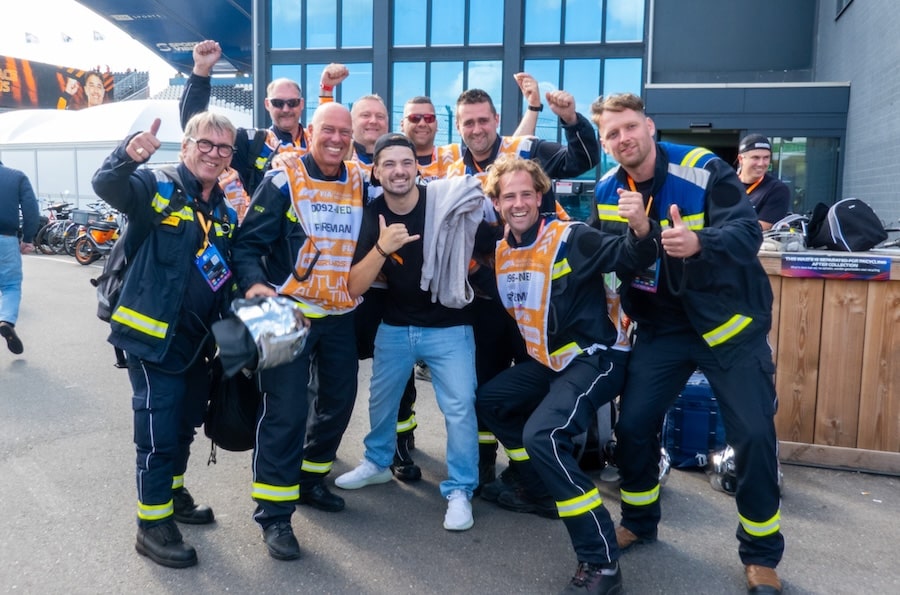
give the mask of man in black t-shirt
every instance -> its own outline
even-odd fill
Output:
[[[738,163],[738,176],[745,187],[745,191],[757,215],[762,231],[770,230],[774,224],[790,213],[790,191],[784,183],[768,172],[771,163],[772,149],[768,138],[758,134],[751,134],[742,139],[739,146]]]
[[[357,468],[336,478],[335,485],[341,489],[355,489],[389,481],[396,442],[396,418],[402,392],[414,363],[420,360],[430,366],[436,398],[446,421],[448,479],[441,483],[440,490],[449,503],[443,526],[450,531],[467,531],[473,524],[470,500],[478,482],[477,428],[474,405],[476,382],[474,358],[474,342],[469,310],[464,302],[447,306],[439,299],[433,302],[431,292],[420,288],[430,235],[437,226],[427,226],[428,208],[437,212],[431,191],[416,185],[417,165],[414,145],[405,135],[393,133],[380,136],[374,147],[373,175],[382,185],[384,193],[366,208],[349,280],[349,293],[355,297],[365,292],[380,273],[384,276],[387,289],[383,318],[376,335],[369,404],[370,430],[364,441],[366,456]],[[476,225],[481,216],[484,198],[478,181],[469,178],[471,193],[457,203],[462,211],[469,207]],[[474,242],[474,226],[462,226],[463,237],[446,237],[447,249],[462,242],[470,248]],[[467,255],[457,274],[443,278],[452,287],[466,286]]]

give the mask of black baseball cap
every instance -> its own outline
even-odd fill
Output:
[[[772,147],[768,138],[759,134],[751,134],[746,136],[740,141],[738,153],[741,154],[751,150],[762,149],[772,152]]]
[[[409,148],[415,157],[416,153],[416,149],[414,143],[405,135],[400,133],[392,132],[380,136],[376,141],[373,152],[373,163],[377,158],[379,153],[384,149],[391,146],[401,146]]]

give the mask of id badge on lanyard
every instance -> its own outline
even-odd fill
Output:
[[[662,261],[658,258],[654,263],[646,269],[638,273],[630,283],[633,288],[652,293],[656,293],[659,285],[659,272]],[[653,196],[649,195],[645,208],[645,212],[649,217],[653,203]],[[627,179],[630,191],[637,192],[636,184],[630,175]]]
[[[195,264],[212,290],[216,293],[232,275],[231,271],[217,247],[209,242],[208,235],[213,221],[207,221],[201,212],[195,211],[204,234],[204,244],[197,253],[195,260]]]
[[[659,283],[659,271],[661,263],[660,259],[657,259],[654,264],[639,273],[632,279],[631,284],[633,288],[652,293],[656,293]]]

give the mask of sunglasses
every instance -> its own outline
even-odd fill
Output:
[[[429,124],[436,122],[436,114],[410,114],[405,117],[410,123],[417,124],[423,120]]]
[[[300,98],[282,99],[278,99],[270,98],[269,101],[271,105],[278,109],[281,109],[286,106],[291,109],[295,108],[299,106],[302,100]]]

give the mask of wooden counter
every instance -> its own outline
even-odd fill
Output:
[[[854,256],[891,258],[889,281],[804,278],[782,276],[782,253],[760,251],[760,259],[769,277],[774,294],[773,323],[770,337],[776,364],[776,385],[779,401],[776,428],[781,445],[781,457],[784,461],[873,471],[900,475],[900,253],[873,252],[850,254]],[[849,254],[826,252],[828,256]]]

